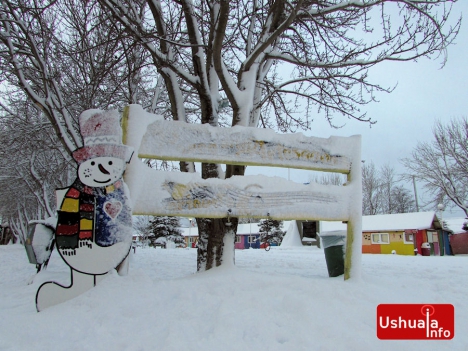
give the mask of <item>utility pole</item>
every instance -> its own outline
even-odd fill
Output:
[[[415,177],[413,174],[412,179],[413,177],[413,183],[415,199],[415,203],[417,212],[419,212],[418,198],[417,194],[417,190],[416,185]]]

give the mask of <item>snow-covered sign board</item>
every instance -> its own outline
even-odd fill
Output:
[[[257,176],[233,177],[225,180],[217,179],[201,179],[198,174],[190,173],[154,171],[135,158],[127,168],[125,180],[130,189],[133,205],[133,214],[162,215],[217,218],[223,218],[227,216],[284,219],[335,220],[348,222],[348,233],[345,278],[349,277],[352,256],[358,259],[359,255],[351,255],[351,251],[360,252],[360,235],[353,239],[353,232],[359,233],[361,226],[361,175],[360,136],[323,138],[307,137],[301,134],[279,135],[270,130],[245,127],[218,128],[207,125],[194,125],[181,122],[165,121],[162,117],[147,113],[138,105],[131,105],[124,110],[123,123],[124,143],[136,150],[139,157],[168,160],[196,161],[201,162],[284,167],[343,173],[349,175],[346,186],[312,184],[304,185],[273,177]]]
[[[333,137],[326,139],[322,138],[306,137],[301,134],[278,135],[272,130],[236,126],[232,128],[214,128],[209,125],[187,124],[175,121],[157,121],[148,126],[147,132],[144,136],[139,151],[139,157],[146,158],[155,158],[163,160],[173,160],[203,162],[208,160],[215,163],[281,167],[339,172],[340,173],[350,173],[351,159],[349,151],[359,146],[359,141],[355,138],[347,138]],[[174,142],[176,140],[184,142]]]

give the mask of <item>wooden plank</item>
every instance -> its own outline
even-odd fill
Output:
[[[315,184],[311,185],[298,184],[281,178],[274,178],[263,176],[256,176],[234,177],[227,180],[210,179],[206,180],[195,178],[195,174],[149,170],[154,175],[141,177],[137,184],[128,184],[132,194],[132,199],[134,203],[133,214],[182,216],[191,217],[226,218],[230,209],[230,216],[241,217],[265,218],[269,215],[272,219],[345,220],[349,218],[348,210],[351,188],[343,186],[333,187]]]
[[[191,124],[174,121],[157,121],[149,125],[140,146],[138,154],[140,158],[149,158],[165,160],[173,160],[230,164],[282,167],[345,173],[349,173],[352,162],[352,151],[361,144],[359,137],[333,137],[327,138],[307,137],[300,133],[292,134],[277,134],[270,130],[246,127],[216,128],[209,125]],[[137,117],[129,116],[131,123],[137,123]]]

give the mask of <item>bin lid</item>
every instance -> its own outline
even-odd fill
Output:
[[[334,231],[330,232],[327,232],[327,235],[322,235],[320,238],[324,249],[325,249],[332,246],[340,246],[345,245],[346,241],[346,231]]]
[[[328,231],[320,232],[319,235],[321,237],[331,236],[346,237],[347,235],[347,231],[345,230],[336,230],[332,231]]]
[[[430,249],[431,247],[430,248],[430,243],[426,242],[425,242],[421,244],[421,248]]]

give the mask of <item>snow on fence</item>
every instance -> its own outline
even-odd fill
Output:
[[[135,157],[127,168],[125,180],[131,192],[134,214],[183,216],[190,217],[224,218],[228,215],[235,217],[248,217],[282,219],[343,221],[348,223],[345,263],[345,280],[352,276],[359,276],[361,249],[361,235],[352,235],[361,232],[361,136],[323,138],[307,137],[300,133],[292,134],[278,134],[271,130],[247,127],[217,128],[209,125],[189,124],[178,121],[165,121],[162,117],[145,112],[139,105],[130,105],[124,109],[123,123],[124,143],[134,148],[138,157],[165,160],[171,160],[296,168],[348,174],[346,186],[295,183],[278,177],[255,176],[235,176],[226,180],[216,179],[203,179],[196,173],[169,172],[150,169]]]

